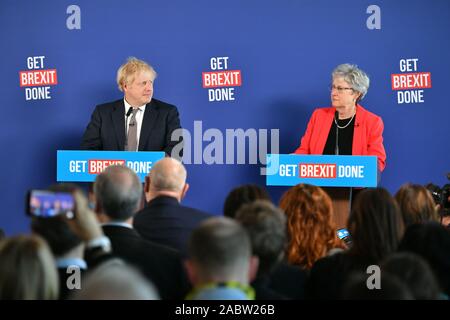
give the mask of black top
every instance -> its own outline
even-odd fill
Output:
[[[352,148],[354,128],[355,118],[354,116],[353,119],[350,118],[344,119],[338,119],[338,125],[341,127],[346,127],[343,129],[338,129],[339,131],[338,135],[339,153],[341,155],[352,155]],[[336,137],[336,125],[334,120],[333,120],[323,152],[324,155],[335,155]],[[352,121],[349,123],[350,119]]]
[[[342,290],[347,282],[347,278],[354,272],[362,273],[366,274],[367,266],[372,265],[379,264],[379,261],[372,261],[366,257],[354,255],[347,251],[343,251],[320,259],[313,265],[308,278],[305,291],[306,299],[323,300],[340,299],[342,296]]]

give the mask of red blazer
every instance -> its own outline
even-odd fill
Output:
[[[361,106],[357,104],[352,149],[352,155],[376,155],[378,159],[378,168],[380,172],[384,170],[386,159],[386,153],[383,144],[383,134],[384,125],[382,119],[378,116],[366,110]],[[313,113],[310,119],[305,133],[301,140],[300,147],[296,149],[294,153],[299,154],[322,154],[333,122],[335,111],[334,107],[316,109]]]

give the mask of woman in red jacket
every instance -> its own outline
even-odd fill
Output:
[[[384,127],[382,119],[378,116],[364,109],[358,102],[367,94],[370,81],[366,73],[355,65],[347,64],[341,64],[335,68],[332,74],[331,99],[332,107],[315,109],[310,119],[305,133],[301,140],[301,145],[296,149],[295,154],[319,154],[362,155],[376,155],[378,160],[378,169],[381,173],[385,167],[386,155],[382,135]],[[336,132],[338,136],[338,146],[336,146]]]

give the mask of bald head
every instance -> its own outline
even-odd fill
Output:
[[[187,172],[182,163],[174,158],[167,157],[160,160],[155,163],[146,180],[146,189],[145,187],[147,202],[159,195],[166,195],[175,197],[180,201],[186,192],[188,187],[186,183]]]

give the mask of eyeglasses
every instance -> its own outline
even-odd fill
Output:
[[[329,87],[330,91],[337,90],[339,94],[340,93],[343,93],[345,89],[346,90],[349,90],[354,91],[354,89],[349,87],[342,87],[333,85]]]

